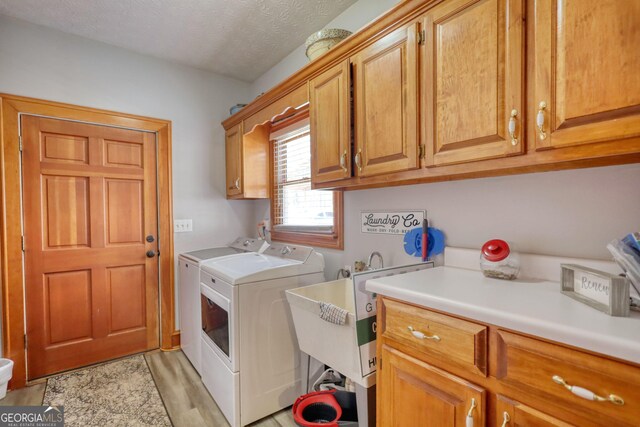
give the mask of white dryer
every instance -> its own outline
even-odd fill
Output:
[[[202,315],[201,346],[202,380],[232,427],[244,426],[293,404],[296,398],[303,394],[301,376],[300,354],[290,313],[286,299],[285,290],[324,281],[324,261],[322,255],[307,247],[272,243],[263,253],[250,253],[218,258],[202,263],[200,281]]]
[[[261,252],[269,245],[264,240],[243,237],[239,237],[227,246],[205,249],[179,254],[178,265],[179,273],[178,277],[179,299],[180,308],[179,312],[180,322],[180,333],[181,348],[199,374],[201,372],[200,359],[201,352],[200,347],[200,329],[201,325],[200,316],[200,276],[199,267],[202,262],[224,256],[249,252]]]

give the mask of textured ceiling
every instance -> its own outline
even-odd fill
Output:
[[[250,82],[254,80],[303,43],[308,35],[320,29],[356,1],[354,0],[46,0],[0,0],[0,13],[44,26],[129,49],[141,53],[201,68]]]

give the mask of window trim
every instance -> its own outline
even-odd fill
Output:
[[[327,233],[300,231],[291,231],[277,230],[272,221],[271,228],[271,240],[278,241],[343,250],[344,246],[344,223],[343,219],[344,213],[344,204],[343,191],[339,190],[333,190],[334,219],[333,232]],[[270,129],[271,133],[284,129],[309,118],[309,113],[308,106],[302,110],[298,111],[292,116],[283,119],[273,124]],[[275,190],[277,183],[274,179],[269,189],[270,207],[270,218],[274,219],[275,203]],[[273,178],[275,171],[275,163],[273,145],[274,141],[270,138],[269,142],[270,146],[269,155],[270,177]]]

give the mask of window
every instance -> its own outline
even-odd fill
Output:
[[[271,197],[272,239],[325,247],[342,248],[341,224],[342,212],[342,192],[311,189],[311,163],[309,122],[305,113],[303,118],[297,117],[293,124],[291,120],[271,128],[273,185]]]

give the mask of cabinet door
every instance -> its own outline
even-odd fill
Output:
[[[226,153],[226,179],[227,197],[232,197],[242,195],[242,134],[241,123],[226,131]]]
[[[523,0],[452,0],[435,7],[422,18],[426,39],[423,48],[422,88],[424,108],[423,130],[427,146],[426,165],[433,166],[459,163],[524,153],[522,117],[523,112]]]
[[[570,427],[574,424],[570,424],[516,401],[512,401],[501,396],[498,396],[496,409],[497,413],[496,418],[497,424],[506,427]]]
[[[417,114],[418,91],[417,86],[417,24],[396,30],[358,53],[352,59],[354,78],[355,153],[356,176],[366,176],[401,171],[419,167],[418,149],[419,141]]]
[[[351,177],[350,114],[350,62],[346,60],[323,73],[310,81],[309,87],[310,105],[310,127],[312,160],[312,182],[327,182]]]
[[[378,369],[377,400],[378,425],[387,427],[426,426],[465,426],[467,416],[474,400],[476,406],[471,412],[475,426],[483,426],[485,422],[485,390],[471,383],[409,356],[383,343],[381,354],[382,363]]]
[[[640,136],[640,2],[636,0],[536,0],[534,29],[535,33],[535,106],[538,110],[535,133],[536,149],[543,149],[597,142],[617,140]],[[540,103],[546,103],[546,109],[540,109]]]

